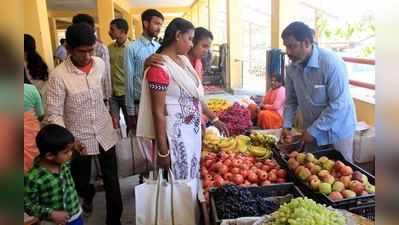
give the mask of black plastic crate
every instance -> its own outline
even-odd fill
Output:
[[[274,150],[274,156],[276,160],[283,168],[287,169],[288,175],[289,178],[294,181],[294,182],[305,195],[313,199],[319,203],[325,204],[333,207],[339,209],[345,209],[354,213],[361,215],[370,219],[374,219],[375,211],[375,194],[371,194],[363,196],[359,196],[352,198],[346,199],[339,201],[333,201],[329,199],[327,195],[321,193],[315,192],[311,189],[295,176],[294,172],[288,168],[288,155],[278,152],[278,150]],[[366,175],[368,179],[371,184],[375,185],[375,177],[369,173],[358,166],[345,160],[341,153],[336,150],[332,149],[328,149],[315,152],[312,152],[315,156],[317,158],[324,156],[328,157],[329,159],[342,161],[346,165],[352,167],[353,171],[357,170]]]
[[[248,189],[251,193],[255,195],[259,195],[265,198],[268,197],[284,196],[290,194],[292,194],[294,198],[299,197],[304,197],[304,195],[298,187],[293,184],[295,183],[285,183],[281,184],[273,184],[265,186],[257,187],[245,187],[247,188],[242,187],[240,188]],[[211,208],[210,212],[211,220],[213,224],[217,225],[221,224],[222,220],[227,218],[219,218],[218,213],[216,208],[215,197],[215,192],[218,188],[212,188],[209,190],[210,198],[210,208]]]

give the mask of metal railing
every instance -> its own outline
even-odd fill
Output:
[[[342,58],[345,62],[357,64],[370,65],[375,65],[375,60],[373,59],[358,58],[350,57],[342,57]],[[368,89],[375,90],[375,84],[368,83],[356,80],[354,80],[350,79],[349,82],[352,85],[358,87],[366,88]]]

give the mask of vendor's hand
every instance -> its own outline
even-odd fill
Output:
[[[163,66],[165,62],[165,61],[162,55],[156,53],[148,57],[145,61],[144,66],[145,68],[150,66],[159,67]]]
[[[306,131],[303,132],[302,140],[307,144],[311,144],[315,142],[315,140],[313,136],[309,133]]]
[[[54,211],[50,214],[50,218],[55,224],[60,225],[66,225],[68,222],[69,218],[69,214],[65,211]]]
[[[171,161],[170,160],[170,156],[164,157],[157,156],[157,163],[159,168],[163,168],[164,170],[168,170],[170,169],[170,165]]]
[[[213,125],[220,131],[222,135],[227,136],[227,137],[230,136],[229,131],[226,124],[219,120],[220,121],[216,121]]]
[[[87,153],[87,147],[82,143],[78,140],[75,140],[74,144],[73,145],[73,150],[81,154],[83,154]]]
[[[291,130],[287,128],[283,128],[280,138],[280,141],[283,143],[291,143],[293,139],[293,134],[292,130]]]
[[[112,122],[113,124],[113,128],[115,129],[119,128],[119,118],[111,113]]]
[[[136,130],[137,122],[137,116],[128,116],[128,120],[127,123],[128,123],[127,125],[129,129],[133,131]]]

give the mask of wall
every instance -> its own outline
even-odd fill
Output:
[[[46,1],[44,0],[25,0],[23,10],[24,8],[24,33],[32,35],[35,39],[38,53],[42,56],[44,60],[47,64],[50,69],[54,68],[54,64],[52,48],[52,44],[48,17]]]
[[[357,119],[359,121],[365,121],[367,124],[375,126],[375,104],[372,104],[361,100],[355,99],[354,100],[356,109]]]

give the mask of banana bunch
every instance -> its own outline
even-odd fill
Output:
[[[272,154],[272,151],[268,148],[263,147],[259,146],[254,146],[252,145],[248,147],[248,151],[251,155],[255,157],[259,160],[261,160],[271,158]]]
[[[221,138],[215,134],[213,133],[206,133],[203,142],[203,151],[217,152],[220,150],[219,147],[219,143],[221,142]]]
[[[237,143],[237,148],[238,152],[243,153],[241,154],[249,155],[248,149],[250,145],[250,140],[251,140],[248,136],[242,135],[240,135],[236,137]]]
[[[237,152],[237,142],[235,138],[224,138],[223,140],[222,138],[218,145],[220,151],[224,151],[226,152],[228,151]]]
[[[254,132],[250,134],[250,137],[252,145],[258,146],[262,146],[267,147],[274,145],[277,141],[275,137],[271,135],[263,134],[259,132]]]
[[[220,112],[225,110],[232,105],[227,101],[228,100],[217,98],[213,98],[208,101],[207,105],[210,110],[214,112]]]

